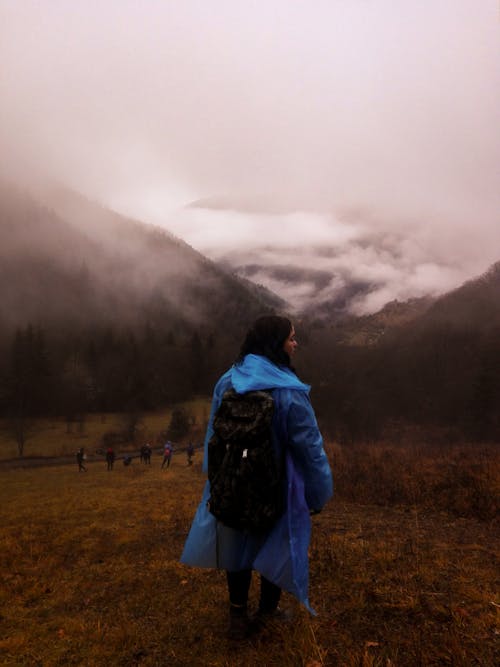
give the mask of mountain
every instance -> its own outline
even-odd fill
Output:
[[[404,336],[414,338],[437,328],[450,327],[456,330],[466,330],[478,332],[488,331],[500,326],[500,262],[496,262],[482,275],[439,297],[421,297],[402,302],[395,300],[388,303],[379,311],[373,314],[359,317],[345,316],[331,326],[332,339],[339,344],[359,346],[372,345],[385,341],[389,337],[391,342]]]
[[[408,220],[393,220],[373,210],[335,208],[329,211],[301,208],[297,202],[254,196],[245,198],[215,197],[193,202],[180,213],[194,244],[214,260],[240,276],[267,287],[287,302],[289,312],[327,326],[357,315],[374,313],[390,301],[404,302],[409,299],[443,293],[473,275],[476,270],[473,266],[462,266],[448,257],[425,247],[427,242],[420,242],[415,222]],[[224,242],[215,244],[200,230],[203,226],[212,228],[216,234],[223,235]]]
[[[358,317],[350,316],[345,317],[333,325],[334,338],[337,343],[358,346],[373,345],[379,343],[387,334],[398,333],[403,327],[411,325],[425,314],[436,301],[433,297],[421,297],[402,302],[395,300],[388,303],[377,313]]]
[[[234,276],[168,232],[125,217],[67,190],[35,196],[0,184],[0,414],[18,424],[38,415],[65,415],[69,424],[87,411],[122,412],[135,419],[144,410],[154,410],[199,394],[208,396],[218,375],[236,356],[235,342],[257,315],[286,307],[274,294],[242,277]],[[341,442],[404,436],[406,430],[425,429],[426,437],[440,437],[443,442],[461,438],[500,441],[500,262],[495,263],[486,273],[438,297],[389,302],[377,313],[356,318],[345,313],[334,321],[311,316],[297,323],[301,348],[296,362],[299,376],[312,385],[318,417],[329,435]],[[278,279],[308,282],[320,293],[329,280],[320,267],[276,268]],[[342,310],[342,304],[332,304],[329,310]]]
[[[375,315],[347,319],[332,325],[316,325],[307,330],[308,338],[297,363],[299,371],[314,388],[314,400],[318,417],[333,437],[345,442],[377,440],[448,443],[469,440],[480,442],[500,442],[500,266],[498,262],[482,275],[435,299],[415,299],[405,303],[391,302]]]
[[[64,414],[69,423],[82,418],[88,411],[123,412],[133,425],[143,410],[156,410],[198,395],[209,395],[220,372],[234,360],[244,333],[255,317],[282,308],[282,301],[267,290],[229,273],[168,232],[120,215],[73,192],[64,190],[31,194],[0,183],[0,415],[27,428],[33,416]],[[22,453],[26,429],[13,433]]]
[[[300,317],[325,323],[337,322],[349,316],[351,306],[354,301],[367,295],[373,290],[373,284],[368,281],[354,279],[336,271],[289,263],[279,263],[280,248],[267,248],[265,252],[274,254],[276,263],[259,263],[254,257],[249,261],[242,252],[230,252],[230,259],[226,256],[218,263],[228,270],[257,284],[267,287],[282,298],[287,305],[287,309]],[[310,248],[310,253],[314,254],[315,250]],[[317,249],[319,253],[325,250]]]
[[[500,260],[494,264],[482,275],[465,283],[456,289],[438,298],[422,317],[420,323],[421,328],[439,324],[446,324],[456,327],[488,330],[500,326]]]
[[[126,218],[69,190],[53,191],[37,199],[27,193],[3,184],[0,188],[0,330],[9,331],[28,323],[67,329],[109,324],[136,327],[146,326],[177,328],[181,331],[191,331],[197,328],[214,331],[240,330],[259,314],[283,306],[283,302],[271,293],[225,271],[176,237],[161,229]]]

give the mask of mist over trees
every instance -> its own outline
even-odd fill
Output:
[[[197,395],[209,396],[219,375],[234,361],[246,329],[256,317],[267,312],[283,312],[283,303],[269,292],[229,274],[174,237],[118,215],[70,193],[58,198],[58,211],[41,205],[27,196],[3,188],[0,201],[0,414],[22,456],[37,416],[63,416],[69,427],[83,425],[88,412],[122,412],[131,424],[145,411],[161,409]],[[380,314],[331,324],[302,317],[295,318],[301,348],[296,362],[299,375],[312,385],[312,398],[324,434],[345,443],[383,439],[404,442],[413,436],[446,442],[463,440],[500,441],[500,262],[483,276],[436,300],[417,300],[404,304],[389,304]]]
[[[120,216],[66,190],[53,197],[51,207],[18,190],[0,184],[0,417],[5,418],[22,454],[34,418],[46,415],[64,416],[69,426],[84,423],[85,414],[92,411],[115,411],[134,415],[175,403],[197,394],[209,394],[217,371],[232,361],[230,341],[240,338],[253,319],[263,312],[269,312],[280,299],[248,282],[232,276],[176,238],[160,230]]]
[[[321,426],[326,434],[343,443],[380,440],[405,441],[414,436],[445,442],[468,440],[500,442],[500,328],[497,323],[499,299],[496,309],[485,309],[483,317],[474,323],[464,316],[463,302],[453,294],[460,307],[445,320],[429,313],[406,325],[387,332],[373,345],[355,345],[337,341],[332,328],[312,328],[304,321],[298,325],[299,336],[303,339],[297,364],[300,376],[312,384],[312,396]],[[64,416],[69,424],[81,421],[86,413],[111,411],[137,414],[175,404],[196,395],[209,395],[218,376],[234,360],[241,335],[248,324],[241,321],[229,337],[220,331],[159,328],[148,325],[135,331],[119,325],[68,333],[48,332],[30,325],[18,329],[3,347],[0,374],[0,415],[5,418],[22,454],[34,418],[47,415]],[[446,310],[447,300],[434,308],[441,315]],[[498,266],[491,277],[498,280]]]

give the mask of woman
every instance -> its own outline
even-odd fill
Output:
[[[292,593],[311,611],[308,599],[308,549],[311,525],[310,514],[319,511],[332,495],[333,485],[331,473],[314,413],[309,398],[310,387],[299,380],[290,364],[297,348],[294,328],[288,318],[277,316],[266,316],[258,319],[247,334],[236,362],[217,382],[214,392],[211,414],[205,441],[204,471],[208,468],[208,442],[213,434],[213,418],[224,394],[230,387],[240,394],[255,390],[269,390],[273,396],[275,407],[273,422],[274,443],[278,460],[284,455],[286,466],[286,511],[266,534],[251,534],[224,526],[210,513],[207,504],[211,493],[208,480],[180,560],[185,564],[202,567],[215,567],[227,570],[230,607],[230,637],[241,638],[249,634],[255,625],[248,620],[247,605],[252,569],[257,571],[262,575],[258,616],[262,618],[276,613],[282,588]]]

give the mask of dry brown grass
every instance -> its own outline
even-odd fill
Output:
[[[410,446],[379,444],[362,444],[347,446],[331,445],[327,448],[335,470],[335,478],[339,492],[345,500],[361,503],[389,506],[404,505],[449,512],[457,516],[472,517],[488,521],[498,517],[500,492],[500,448],[499,444],[481,445],[472,443],[448,445],[423,443]]]
[[[70,424],[70,429],[64,418],[58,417],[34,420],[30,427],[24,453],[24,457],[62,456],[72,454],[82,445],[88,451],[94,451],[102,446],[101,439],[106,432],[117,432],[124,429],[124,415],[112,413],[102,414],[92,413],[86,416],[82,426],[76,422]],[[159,433],[168,427],[171,417],[172,407],[156,412],[144,413],[140,422],[136,445],[140,445],[148,441],[156,443]],[[209,415],[210,400],[199,398],[180,404],[195,420],[194,437],[202,442],[205,425]],[[17,457],[18,453],[16,443],[11,434],[6,420],[0,420],[0,460]],[[118,448],[129,449],[134,447],[134,443],[125,443]]]
[[[362,505],[349,499],[346,455],[334,450],[334,465],[338,465],[337,496],[315,520],[311,550],[311,600],[319,615],[313,619],[286,594],[283,602],[297,612],[292,624],[274,627],[255,642],[232,647],[224,639],[227,609],[224,573],[192,569],[179,564],[179,555],[204,483],[199,460],[189,469],[183,456],[175,456],[170,470],[161,470],[159,458],[148,468],[135,461],[129,468],[119,463],[108,474],[103,463],[90,463],[88,473],[77,473],[76,465],[0,471],[1,542],[0,561],[4,584],[0,590],[0,661],[2,665],[176,666],[187,665],[252,667],[256,665],[317,667],[323,665],[375,667],[448,665],[493,667],[498,661],[498,569],[495,559],[499,546],[492,519],[460,518],[417,501],[376,505],[361,496]],[[422,463],[427,476],[432,463]],[[415,471],[423,459],[414,460]]]

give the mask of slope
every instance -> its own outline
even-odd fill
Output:
[[[77,326],[111,323],[130,326],[157,325],[167,322],[184,330],[207,325],[211,330],[224,326],[224,330],[239,326],[259,313],[280,306],[279,299],[225,272],[186,244],[163,230],[125,218],[75,193],[61,190],[47,195],[43,204],[24,192],[2,185],[0,189],[0,327],[10,329],[30,322],[47,326]]]

